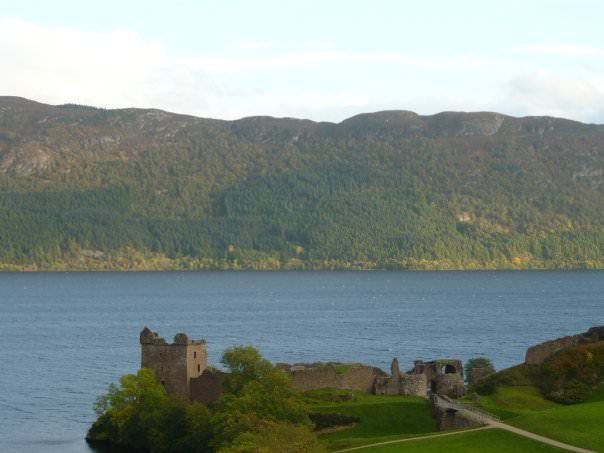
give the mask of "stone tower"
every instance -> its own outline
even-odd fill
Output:
[[[157,379],[165,388],[168,394],[181,396],[185,401],[190,401],[190,380],[200,376],[207,367],[207,357],[206,344],[204,340],[197,341],[189,340],[186,334],[180,333],[176,334],[172,344],[168,343],[156,333],[145,326],[140,335],[141,353],[141,367],[152,369]]]

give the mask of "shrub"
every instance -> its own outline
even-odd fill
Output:
[[[482,357],[477,357],[469,359],[466,363],[464,372],[465,374],[466,382],[471,385],[473,382],[473,374],[472,370],[476,368],[482,368],[491,370],[494,372],[495,370],[493,365],[489,358]]]
[[[494,393],[499,386],[514,386],[533,385],[533,370],[525,365],[518,365],[507,369],[502,370],[487,377],[472,385],[471,391],[472,390],[481,395],[489,395]]]
[[[601,383],[604,379],[604,342],[594,343],[563,350],[547,358],[539,368],[536,383],[546,398],[560,403],[571,404],[583,401],[592,393],[594,387]]]

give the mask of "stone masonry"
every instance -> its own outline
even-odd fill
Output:
[[[384,372],[377,368],[365,365],[357,364],[351,365],[327,363],[317,363],[315,364],[279,364],[279,367],[289,374],[292,384],[296,388],[302,391],[314,390],[324,388],[333,388],[353,390],[358,390],[369,393],[373,393],[374,383],[378,376],[385,376]],[[344,372],[339,370],[340,365],[345,368]]]
[[[359,364],[324,363],[306,364],[278,364],[279,367],[289,374],[292,386],[301,391],[329,388],[353,390],[385,395],[411,395],[427,397],[429,391],[452,397],[458,397],[464,395],[463,368],[460,360],[441,360],[429,362],[416,361],[412,370],[406,373],[400,372],[397,358],[392,361],[390,375],[375,367]],[[140,334],[140,340],[142,356],[141,367],[153,370],[157,379],[165,388],[168,394],[178,396],[187,401],[196,401],[208,404],[215,402],[222,393],[222,384],[229,374],[208,368],[206,345],[204,340],[197,341],[191,340],[183,333],[176,334],[173,343],[168,343],[156,333],[145,327]]]
[[[173,343],[168,343],[156,333],[146,327],[140,332],[141,356],[141,367],[152,369],[158,381],[165,387],[168,394],[178,395],[187,401],[190,401],[190,380],[202,375],[207,367],[207,357],[206,344],[204,340],[197,341],[189,340],[185,334],[179,333],[175,335]]]

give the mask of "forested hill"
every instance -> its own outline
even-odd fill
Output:
[[[221,121],[140,109],[107,110],[75,105],[52,106],[14,97],[0,97],[0,269],[131,269],[222,268],[226,269],[431,268],[604,268],[604,127],[548,117],[516,118],[494,113],[443,113],[425,117],[404,110],[357,115],[338,124],[266,117]]]

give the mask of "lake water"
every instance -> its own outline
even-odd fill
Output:
[[[0,274],[0,452],[88,452],[83,436],[94,418],[92,407],[95,398],[122,374],[135,372],[140,364],[138,334],[145,324],[169,340],[179,331],[207,340],[210,362],[217,363],[223,348],[238,344],[253,344],[270,360],[288,362],[330,360],[362,362],[387,369],[392,358],[397,355],[402,369],[410,368],[414,359],[490,357],[499,369],[522,362],[527,346],[562,335],[573,334],[604,323],[604,272],[400,272],[250,273],[165,273],[78,273]]]

